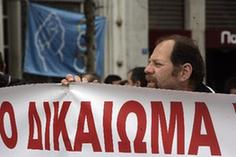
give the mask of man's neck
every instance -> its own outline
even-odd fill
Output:
[[[179,88],[179,90],[186,91],[194,91],[194,87],[193,86],[188,83],[190,82],[185,82],[182,84],[181,85]]]

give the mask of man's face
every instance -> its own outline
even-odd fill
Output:
[[[171,55],[173,48],[175,42],[172,40],[167,40],[158,44],[155,48],[149,60],[149,64],[146,66],[145,71],[148,82],[154,84],[156,88],[171,89],[178,89],[178,84],[179,84],[177,76],[173,75],[173,73],[174,67],[172,62],[171,61]]]

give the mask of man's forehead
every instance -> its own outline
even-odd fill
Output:
[[[163,56],[168,57],[170,56],[174,46],[175,42],[174,40],[166,40],[161,42],[155,47],[155,48],[153,52],[152,57],[159,56],[159,57]]]
[[[169,40],[165,40],[161,42],[158,44],[157,45],[155,49],[157,48],[158,49],[173,49],[175,42],[175,41],[171,39]]]

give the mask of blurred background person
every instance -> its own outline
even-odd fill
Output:
[[[104,80],[104,83],[107,84],[119,84],[122,80],[122,79],[119,75],[112,74],[108,75]]]
[[[145,67],[135,67],[135,68],[130,70],[128,73],[128,85],[140,87],[147,87],[147,81],[146,79],[144,69],[145,71]]]
[[[95,73],[85,73],[87,74],[83,74],[82,77],[82,81],[85,82],[101,82],[101,78]]]
[[[236,94],[236,77],[232,77],[228,79],[225,84],[225,93],[228,94]]]
[[[120,81],[119,85],[128,85],[128,80],[123,80],[121,81]]]

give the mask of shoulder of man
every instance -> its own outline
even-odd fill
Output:
[[[14,78],[11,78],[11,80],[9,84],[9,86],[13,86],[26,84],[27,83],[23,80]]]
[[[197,86],[195,90],[193,91],[200,92],[212,93],[216,93],[215,92],[213,89],[206,85],[202,83],[198,86]]]
[[[12,78],[8,75],[0,73],[0,87],[5,87],[9,85],[10,85],[11,79]]]
[[[9,75],[0,73],[0,87],[3,87],[12,86],[25,84],[27,83],[23,80],[14,78]]]

